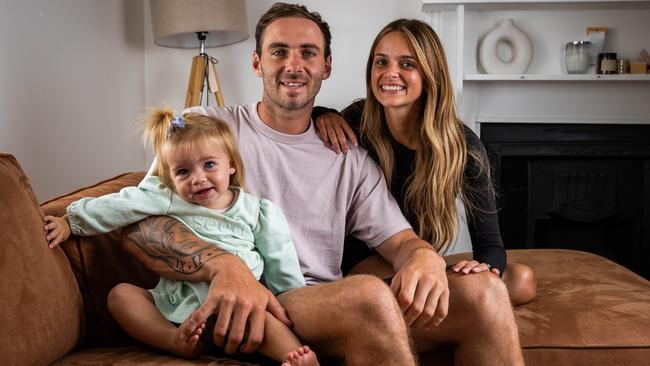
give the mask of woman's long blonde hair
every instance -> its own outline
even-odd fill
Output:
[[[164,185],[175,191],[166,157],[172,154],[184,153],[195,149],[210,146],[220,146],[230,157],[235,173],[230,176],[230,185],[244,188],[244,166],[237,147],[236,141],[228,125],[222,120],[195,113],[189,113],[176,117],[173,110],[167,107],[149,109],[145,115],[139,120],[143,128],[143,141],[146,146],[151,146],[157,157],[157,162],[153,174],[158,176]],[[183,127],[173,125],[172,121],[176,118],[182,120]]]
[[[448,249],[457,235],[459,224],[456,200],[459,196],[470,215],[474,205],[470,202],[465,188],[464,173],[467,162],[468,149],[462,122],[458,116],[455,104],[452,84],[443,48],[440,41],[432,28],[419,20],[409,19],[399,19],[392,22],[382,29],[373,42],[367,64],[366,73],[367,98],[363,112],[361,126],[361,137],[373,146],[379,158],[379,164],[390,188],[395,168],[395,158],[391,144],[391,134],[387,126],[383,107],[373,95],[371,77],[375,49],[382,38],[390,32],[400,32],[406,36],[414,53],[418,68],[423,80],[423,89],[420,97],[421,109],[420,119],[417,125],[417,142],[415,167],[407,182],[408,187],[404,194],[406,214],[417,221],[418,236],[430,242],[437,251],[443,252]]]

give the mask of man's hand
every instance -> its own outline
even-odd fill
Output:
[[[377,247],[377,251],[391,264],[396,273],[391,283],[391,288],[396,297],[408,326],[429,328],[437,326],[447,317],[449,302],[449,292],[446,271],[446,265],[444,259],[437,254],[430,244],[418,238],[412,230],[405,230],[396,234]]]
[[[180,327],[182,338],[187,339],[191,336],[194,329],[207,319],[210,315],[215,314],[216,318],[213,334],[213,340],[216,345],[223,348],[226,353],[234,353],[238,351],[249,353],[255,351],[263,340],[266,312],[267,311],[288,326],[292,325],[287,317],[284,309],[270,291],[263,286],[253,277],[251,272],[243,262],[234,256],[225,256],[211,282],[208,294],[204,302]],[[239,347],[246,336],[246,341],[243,346]]]
[[[414,250],[411,256],[401,267],[394,277],[391,283],[391,288],[396,297],[404,316],[407,326],[431,328],[439,325],[447,317],[449,302],[449,292],[447,278],[445,271],[446,265],[443,259],[431,248],[423,248]]]
[[[269,312],[279,320],[290,326],[290,322],[284,309],[270,292],[255,279],[250,270],[240,259],[212,244],[202,241],[180,222],[170,217],[150,217],[124,229],[122,243],[125,250],[135,256],[149,269],[165,278],[210,283],[209,292],[202,306],[181,325],[182,336],[187,339],[200,324],[213,314],[217,317],[213,336],[216,346],[226,347],[226,352],[232,353],[237,351],[245,335],[247,335],[247,341],[242,348],[241,352],[253,352],[261,342],[264,334],[265,311]]]

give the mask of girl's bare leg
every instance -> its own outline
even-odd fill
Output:
[[[139,287],[130,284],[122,283],[112,289],[108,297],[108,307],[111,313],[124,330],[139,341],[182,357],[199,357],[204,349],[199,339],[206,324],[201,324],[188,339],[182,339],[180,330],[165,318],[155,306],[153,296],[147,291]]]
[[[267,312],[265,322],[264,340],[258,349],[259,352],[277,361],[283,362],[282,366],[319,366],[316,355],[307,346],[303,346],[291,330],[285,325]]]

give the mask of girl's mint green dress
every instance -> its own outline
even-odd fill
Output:
[[[87,236],[109,232],[136,222],[149,216],[160,215],[170,216],[186,225],[200,238],[234,254],[245,262],[258,280],[262,277],[267,287],[275,294],[305,285],[287,221],[279,207],[265,199],[259,199],[237,187],[230,187],[237,192],[235,201],[231,207],[222,212],[184,201],[180,196],[162,184],[157,176],[150,176],[144,178],[138,187],[127,187],[116,193],[94,198],[86,198],[73,202],[67,209],[71,230],[74,235]],[[156,287],[151,290],[157,307],[168,320],[181,324],[204,300],[208,291],[208,283],[198,283],[160,278]]]

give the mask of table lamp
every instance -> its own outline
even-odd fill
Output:
[[[245,0],[150,0],[152,22],[154,39],[154,43],[162,47],[179,48],[199,48],[199,54],[193,58],[185,103],[185,108],[200,105],[203,98],[203,94],[206,84],[210,92],[214,93],[216,101],[218,106],[223,106],[223,95],[220,87],[216,69],[217,60],[206,53],[204,48],[227,45],[239,42],[248,38]],[[209,96],[206,92],[206,103]]]

